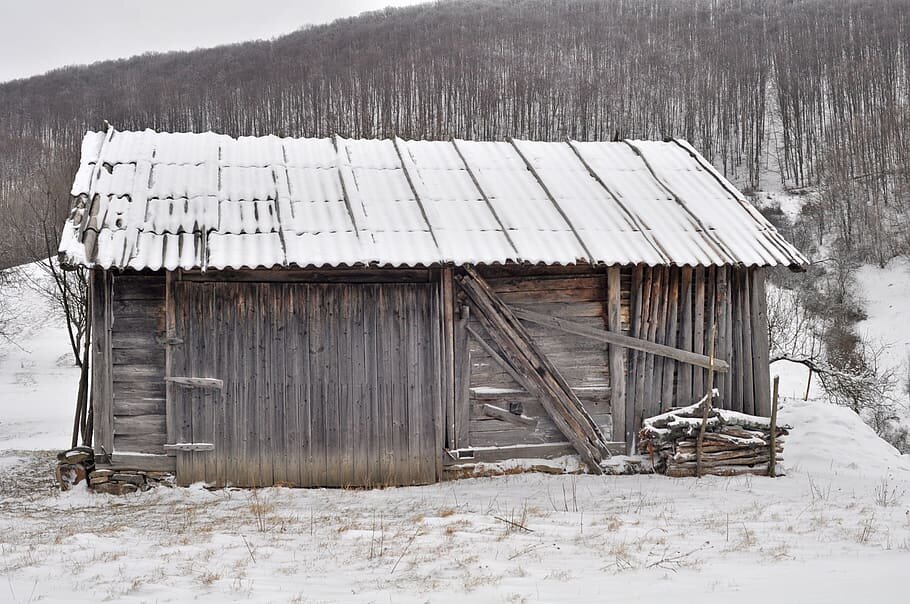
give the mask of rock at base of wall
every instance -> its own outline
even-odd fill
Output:
[[[97,493],[102,493],[114,495],[124,495],[137,492],[141,488],[134,484],[109,481],[92,486],[93,490]]]
[[[113,469],[107,468],[96,468],[94,455],[90,447],[76,447],[57,454],[56,477],[62,491],[70,490],[74,485],[87,480],[89,488],[98,493],[117,495],[124,495],[141,491],[145,491],[158,486],[174,486],[175,476],[169,472]]]
[[[58,462],[56,469],[56,479],[62,491],[67,491],[81,482],[86,480],[87,474],[86,468],[80,463],[73,464]]]

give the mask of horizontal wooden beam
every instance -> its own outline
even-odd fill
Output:
[[[521,308],[513,307],[513,314],[521,319],[591,339],[664,357],[707,369],[711,369],[711,358],[707,356],[656,343],[641,339],[580,324]],[[729,366],[724,360],[714,359],[714,371],[722,373],[729,371]]]
[[[370,267],[351,269],[338,268],[334,269],[275,269],[269,270],[233,269],[197,271],[183,271],[181,280],[188,281],[215,282],[224,281],[241,282],[316,283],[336,282],[341,283],[398,283],[402,282],[421,283],[433,281],[436,271],[429,269],[401,269]]]
[[[176,472],[176,459],[171,456],[165,455],[130,453],[115,453],[110,456],[108,463],[99,463],[95,465],[99,468],[104,468],[120,470],[134,470],[151,471]]]
[[[447,466],[484,462],[489,463],[518,459],[545,459],[577,454],[576,450],[571,443],[563,441],[553,443],[527,444],[466,448],[448,451],[444,461]],[[607,447],[613,455],[623,455],[626,451],[627,445],[623,442],[606,442]]]
[[[193,451],[197,452],[204,451],[213,451],[215,448],[213,443],[175,443],[173,444],[165,444],[163,448],[167,451]]]
[[[489,404],[484,404],[482,409],[484,415],[506,422],[534,429],[538,423],[538,419],[521,414],[521,415],[513,413],[505,409]]]
[[[166,382],[172,383],[179,386],[189,388],[223,389],[223,380],[215,378],[191,377],[179,377],[175,376],[166,378]]]

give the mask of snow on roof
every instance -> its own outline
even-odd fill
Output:
[[[284,266],[427,266],[440,263],[633,264],[792,266],[807,262],[702,156],[684,141],[558,142],[512,142],[368,140],[224,136],[208,134],[109,131],[85,135],[80,166],[73,183],[74,209],[65,226],[60,251],[64,264],[137,269],[233,269]]]

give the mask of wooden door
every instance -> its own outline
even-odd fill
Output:
[[[216,485],[364,486],[417,484],[435,482],[442,446],[436,420],[441,408],[440,348],[438,298],[435,284],[337,284],[198,282],[180,281],[173,283],[173,333],[182,343],[172,348],[169,375],[222,379],[222,388],[169,387],[176,442],[214,445],[212,451],[178,451],[177,478],[181,484],[203,481]]]

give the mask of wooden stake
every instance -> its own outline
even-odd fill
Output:
[[[717,324],[715,323],[712,327],[709,343],[709,356],[710,360],[707,383],[708,389],[705,404],[702,411],[702,421],[699,430],[696,446],[696,476],[700,478],[703,474],[703,457],[704,437],[708,418],[712,405],[714,394],[714,362],[717,333]]]
[[[779,387],[779,376],[775,376],[773,382],[772,405],[770,423],[770,457],[768,473],[770,477],[776,477],[776,473],[777,419]]]

